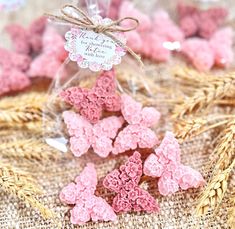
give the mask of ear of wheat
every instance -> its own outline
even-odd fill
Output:
[[[30,93],[19,94],[21,95],[7,97],[1,98],[0,103],[0,110],[5,110],[10,109],[19,110],[27,106],[36,107],[38,107],[42,105],[47,101],[48,97],[49,96],[45,93],[33,92],[28,92]]]
[[[207,84],[201,88],[197,89],[193,97],[188,97],[183,103],[177,106],[173,112],[173,118],[181,118],[186,115],[191,114],[195,114],[204,109],[208,108],[213,105],[214,101],[222,98],[222,97],[231,95],[231,93],[234,93],[235,85],[235,73],[231,73],[227,75],[226,75],[222,78],[217,78],[213,81],[211,81]]]
[[[174,67],[172,70],[172,74],[176,79],[180,80],[182,84],[186,84],[190,86],[196,87],[200,86],[205,85],[205,82],[211,81],[215,79],[215,76],[197,71],[191,68],[178,66],[179,67]]]
[[[213,116],[201,117],[196,117],[190,116],[186,119],[178,119],[176,123],[174,125],[174,131],[176,136],[179,140],[184,141],[188,139],[190,139],[203,133],[210,130],[226,124],[230,122],[233,119],[235,119],[235,115],[211,115]]]
[[[58,159],[59,155],[58,151],[57,151],[41,141],[40,139],[36,139],[32,138],[33,139],[22,139],[14,141],[3,143],[0,146],[0,155],[10,158],[24,158],[30,160],[45,161]]]
[[[228,179],[231,172],[235,165],[235,160],[233,160],[233,161],[229,167],[225,170],[224,171],[220,171],[212,177],[211,181],[210,181],[205,189],[199,198],[196,209],[196,214],[199,215],[206,214],[209,209],[213,209],[217,208],[220,204],[228,187]]]
[[[37,109],[28,109],[23,111],[7,110],[1,110],[0,113],[0,125],[2,125],[6,123],[9,124],[14,125],[14,123],[20,123],[33,122],[38,121],[42,119],[42,112]]]
[[[214,170],[223,170],[227,168],[231,162],[235,157],[235,118],[229,122],[225,128],[223,132],[222,137],[216,147],[214,151],[216,159],[217,157],[218,159],[215,165]]]
[[[54,213],[40,202],[37,198],[38,195],[42,193],[41,189],[37,186],[35,181],[26,173],[7,165],[0,164],[0,187],[7,192],[12,194],[16,196],[38,210],[42,215],[45,218],[52,218],[54,217]]]

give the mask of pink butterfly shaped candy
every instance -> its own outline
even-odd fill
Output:
[[[182,31],[181,30],[170,17],[168,13],[164,10],[159,10],[155,12],[153,18],[153,28],[154,32],[152,33],[156,34],[161,37],[165,38],[165,41],[169,41],[172,42],[176,41],[180,42],[184,40],[184,35]]]
[[[230,27],[226,27],[217,31],[212,37],[209,42],[213,50],[215,58],[215,64],[218,66],[223,67],[227,67],[231,64],[232,64],[234,60],[233,41],[233,35],[234,37],[233,29]]]
[[[70,205],[74,205],[73,209],[70,212],[71,215],[70,220],[72,224],[83,225],[87,222],[91,220],[95,222],[100,221],[115,221],[117,217],[112,208],[104,199],[95,195],[95,192],[97,184],[97,174],[93,163],[88,163],[80,175],[76,177],[75,182],[73,182],[64,187],[60,193],[60,200],[64,203]]]
[[[128,1],[124,1],[120,8],[119,17],[125,17],[132,16],[139,19],[140,24],[137,29],[126,34],[128,46],[129,46],[136,52],[140,53],[144,56],[158,62],[164,62],[169,60],[171,55],[171,50],[164,46],[164,42],[172,42],[176,41],[181,42],[184,38],[184,34],[180,29],[170,18],[168,13],[163,10],[159,10],[155,12],[152,20],[148,15],[143,13],[136,8],[135,8],[134,4]],[[122,26],[131,26],[130,22],[126,21]]]
[[[95,153],[101,157],[107,157],[113,149],[113,139],[115,138],[118,131],[122,126],[124,121],[122,117],[111,116],[103,119],[98,122],[94,125],[88,122],[85,118],[78,114],[72,111],[64,111],[63,114],[64,121],[67,127],[70,138],[70,147],[73,154],[77,157],[79,157],[86,153],[92,145],[92,147]]]
[[[19,91],[29,86],[31,83],[26,73],[25,73],[29,66],[31,61],[31,58],[26,55],[20,54],[7,50],[3,48],[0,48],[0,95],[2,95],[9,92],[15,91]]]
[[[145,32],[152,28],[152,24],[151,19],[148,15],[143,13],[137,9],[133,3],[129,1],[123,1],[120,7],[119,14],[119,18],[130,17],[138,18],[139,24],[139,25],[136,30],[136,31],[141,32]],[[132,22],[129,20],[125,20],[122,24],[123,26],[127,26],[128,27],[132,25]]]
[[[180,25],[181,28],[185,34],[186,37],[189,37],[197,35],[203,38],[210,39],[213,35],[218,29],[220,25],[224,22],[228,14],[228,10],[222,7],[214,7],[207,10],[202,10],[194,6],[186,5],[180,3],[179,5],[178,3],[178,9]]]
[[[28,73],[30,77],[36,77],[41,76],[50,78],[54,78],[56,75],[59,69],[62,65],[67,56],[67,53],[64,48],[64,42],[65,42],[62,36],[54,29],[54,28],[48,27],[44,33],[42,38],[42,42],[43,46],[42,53],[34,59],[31,65]],[[62,78],[65,73],[64,71],[62,74],[61,72]]]
[[[167,132],[164,138],[159,147],[155,149],[155,153],[151,154],[144,163],[144,174],[153,177],[159,177],[158,186],[160,194],[164,195],[164,196],[172,194],[176,192],[180,189],[186,190],[190,188],[197,188],[205,184],[205,182],[201,174],[197,171],[188,166],[181,164],[180,159],[180,148],[178,143],[174,136],[172,132]]]
[[[142,108],[142,104],[137,102],[129,96],[124,93],[121,97],[122,100],[121,111],[124,118],[127,121],[128,125],[121,130],[115,140],[114,145],[113,153],[116,154],[122,153],[129,150],[135,150],[137,147],[142,148],[151,148],[155,146],[158,141],[157,137],[154,131],[149,128],[150,127],[157,123],[160,117],[160,113],[156,109],[152,107],[146,107]]]
[[[213,67],[214,63],[214,55],[213,50],[209,44],[210,43],[206,40],[201,38],[188,38],[190,39],[186,39],[182,44],[181,50],[184,55],[187,56],[194,66],[200,71],[207,71],[211,69]]]
[[[42,36],[44,32],[47,22],[47,21],[46,17],[40,17],[31,23],[31,25],[26,29],[24,28],[20,25],[16,24],[12,24],[6,27],[6,30],[9,34],[11,38],[16,52],[19,53],[25,54],[38,53],[41,51],[42,45]]]
[[[118,194],[114,197],[112,206],[115,212],[127,212],[134,211],[138,212],[143,211],[150,213],[159,211],[158,205],[156,201],[149,193],[138,186],[138,184],[142,175],[142,164],[141,157],[140,153],[136,151],[131,157],[129,157],[128,161],[118,169],[114,170],[106,176],[103,182],[104,187]]]
[[[196,68],[201,71],[207,71],[211,69],[215,65],[222,67],[226,67],[230,65],[234,61],[233,44],[233,31],[231,27],[226,27],[216,31],[210,40],[199,38],[190,38],[185,40],[182,44],[181,50],[183,54],[185,54]]]
[[[60,96],[62,100],[71,105],[77,110],[79,111],[82,116],[92,123],[97,123],[101,116],[103,110],[110,111],[120,111],[121,101],[120,96],[116,92],[116,84],[114,70],[110,71],[103,71],[97,79],[95,85],[92,89],[88,89],[77,87],[72,87],[65,90],[61,92]]]

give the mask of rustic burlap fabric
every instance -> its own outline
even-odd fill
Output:
[[[80,227],[76,227],[70,224],[69,219],[69,207],[61,204],[58,195],[62,187],[72,181],[81,171],[87,162],[91,162],[95,163],[100,181],[97,189],[97,193],[111,203],[112,198],[114,193],[111,193],[102,186],[102,178],[110,171],[117,167],[127,159],[127,155],[123,155],[115,157],[110,157],[106,159],[102,159],[96,156],[92,151],[77,160],[69,154],[64,154],[58,162],[52,162],[44,164],[30,163],[24,161],[10,161],[10,163],[26,170],[33,174],[45,191],[45,195],[40,199],[47,206],[56,212],[57,216],[56,221],[45,221],[37,211],[16,198],[1,191],[0,196],[0,228],[20,228],[24,229],[35,228],[45,229],[60,228],[76,228],[93,229],[97,228],[106,229],[177,229],[184,229],[199,228],[203,229],[212,228],[229,228],[227,224],[227,210],[229,206],[227,196],[224,200],[219,211],[214,216],[210,211],[204,217],[196,217],[194,212],[197,198],[201,190],[199,189],[193,189],[186,191],[180,191],[169,197],[163,197],[159,195],[155,179],[143,183],[142,187],[146,189],[158,200],[162,212],[155,214],[147,214],[141,213],[123,214],[119,215],[117,223],[89,223]],[[210,169],[211,167],[210,154],[213,148],[213,141],[218,133],[211,132],[198,137],[191,141],[185,142],[182,146],[182,162],[202,172],[204,178],[208,181],[210,177]],[[162,111],[163,115],[162,122],[157,132],[163,133],[166,129],[170,130],[171,124],[167,122],[169,116],[167,106],[161,105],[157,108]],[[33,137],[32,135],[28,136],[18,132],[12,132],[10,139],[17,139],[29,137]],[[7,137],[3,137],[0,141],[5,141]]]

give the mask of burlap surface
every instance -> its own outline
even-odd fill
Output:
[[[229,206],[227,195],[225,197],[218,213],[214,216],[210,211],[204,216],[199,218],[194,214],[197,198],[201,190],[199,189],[193,189],[186,191],[180,191],[169,197],[164,197],[160,196],[157,190],[156,179],[142,185],[158,200],[162,212],[155,214],[134,213],[128,214],[119,214],[117,223],[88,223],[80,227],[76,227],[70,224],[68,210],[68,206],[62,205],[58,197],[59,192],[63,186],[67,184],[73,180],[75,176],[79,174],[87,162],[94,162],[96,166],[99,179],[103,177],[111,170],[119,166],[120,163],[124,162],[127,156],[123,155],[106,159],[101,159],[97,157],[91,152],[79,159],[75,159],[72,157],[65,157],[57,162],[53,162],[46,164],[31,164],[19,161],[10,161],[11,164],[19,166],[32,173],[45,190],[45,194],[41,199],[43,203],[56,212],[58,216],[56,222],[43,220],[39,213],[16,198],[7,194],[1,190],[0,195],[0,228],[18,228],[27,229],[34,228],[47,229],[58,228],[60,223],[62,228],[107,229],[186,229],[197,228],[204,229],[211,228],[215,229],[225,228],[229,228],[227,224],[227,210]],[[204,178],[208,181],[210,177],[210,154],[213,148],[212,142],[217,134],[210,132],[185,143],[182,146],[182,162],[202,172]],[[58,1],[29,1],[32,6],[31,11],[28,9],[22,12],[22,21],[26,24],[34,17],[39,15],[46,10],[53,9],[53,7],[58,6]],[[172,126],[168,123],[169,111],[166,104],[159,104],[158,108],[164,113],[163,117],[164,125],[160,128],[161,132],[167,129],[169,130]],[[164,65],[158,67],[158,72],[153,68],[149,70],[151,77],[156,77],[160,83],[163,80],[171,80],[163,78],[167,72]],[[111,203],[113,194],[104,189],[100,183],[97,188],[97,193]],[[1,15],[1,27],[11,20],[16,21],[18,16],[7,16]],[[16,135],[10,134],[16,139],[25,137],[23,134]]]
[[[69,223],[69,218],[68,207],[61,204],[58,197],[59,192],[61,188],[73,180],[75,176],[79,174],[87,162],[91,162],[95,163],[98,173],[98,177],[102,179],[107,173],[117,167],[128,158],[125,154],[117,157],[111,157],[107,159],[100,159],[91,152],[86,155],[77,160],[72,157],[66,157],[57,162],[53,162],[42,165],[34,163],[34,164],[25,163],[24,161],[20,162],[11,161],[12,164],[16,164],[21,167],[31,172],[45,190],[45,194],[41,199],[45,205],[54,210],[58,216],[56,222],[61,224],[63,228],[79,228],[94,229],[98,228],[117,229],[178,229],[184,229],[199,228],[203,229],[212,228],[229,228],[226,223],[227,221],[227,209],[229,205],[227,199],[224,199],[220,212],[213,216],[210,212],[204,216],[199,218],[195,216],[194,212],[197,198],[200,191],[199,189],[191,189],[187,191],[180,191],[169,197],[164,197],[160,196],[157,190],[156,180],[149,181],[141,185],[145,188],[158,200],[162,212],[155,214],[147,214],[141,213],[123,214],[119,215],[117,223],[89,223],[80,227],[75,227]],[[51,221],[47,221],[43,220],[39,213],[16,198],[1,191],[0,196],[0,228],[23,228],[21,229],[38,228],[43,229],[60,228],[57,224]],[[182,145],[182,162],[191,166],[201,172],[206,180],[208,180],[210,171],[209,167],[210,161],[209,157],[212,146],[212,133],[197,138]],[[103,197],[110,202],[114,194],[103,188],[100,182],[97,188],[97,194]]]

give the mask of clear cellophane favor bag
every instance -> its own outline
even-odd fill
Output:
[[[140,100],[143,100],[143,95],[150,98],[153,94],[149,85],[150,81],[145,77],[145,70],[135,59],[126,53],[125,57],[121,59],[123,55],[124,49],[117,46],[115,53],[119,52],[112,60],[114,64],[111,68],[108,62],[104,68],[106,69],[99,69],[99,65],[95,64],[88,66],[86,61],[80,57],[79,61],[81,60],[79,67],[75,57],[70,53],[68,57],[58,70],[55,78],[54,79],[48,92],[48,100],[44,107],[43,118],[43,124],[45,141],[50,145],[58,149],[63,152],[67,152],[69,148],[68,143],[68,135],[65,124],[64,124],[62,115],[65,110],[74,110],[75,112],[82,113],[81,109],[74,109],[74,106],[63,98],[63,93],[70,93],[71,88],[76,88],[85,89],[87,92],[97,90],[100,77],[106,74],[112,78],[112,87],[115,87],[114,97],[126,93],[134,97],[138,97],[140,94]],[[88,13],[90,17],[100,18],[100,14],[105,15],[108,10],[109,1],[89,1],[85,1],[86,5],[85,9]],[[117,109],[109,109],[104,111],[100,117],[102,118],[113,113],[116,114],[118,113]],[[75,34],[67,33],[65,36],[67,40],[66,49],[71,51],[71,45],[68,45],[68,39],[74,38]],[[119,38],[124,41],[124,36],[122,33]],[[64,26],[64,23],[58,23],[61,24]]]

